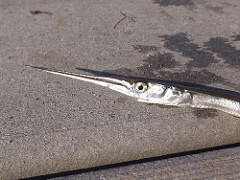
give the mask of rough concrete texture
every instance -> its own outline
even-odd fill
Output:
[[[204,152],[189,152],[189,154],[180,154],[167,156],[163,156],[156,158],[152,158],[148,160],[143,160],[135,162],[118,165],[112,167],[96,168],[89,170],[81,170],[70,172],[58,174],[59,177],[52,178],[52,180],[77,180],[75,179],[84,180],[95,180],[101,179],[108,180],[115,179],[120,180],[131,179],[136,180],[143,179],[156,179],[167,180],[172,179],[176,180],[181,179],[202,179],[206,180],[219,179],[223,180],[228,179],[240,179],[239,165],[240,161],[239,148],[239,144],[238,147],[224,148],[219,150],[209,151],[209,149]],[[53,176],[43,176],[48,178],[55,177]]]
[[[104,165],[205,148],[240,142],[240,119],[227,114],[215,111],[203,111],[188,109],[158,107],[160,106],[142,104],[110,90],[94,85],[25,68],[26,64],[41,66],[79,73],[78,68],[84,68],[127,76],[143,77],[161,80],[181,81],[226,89],[239,93],[240,85],[240,75],[239,71],[240,63],[240,20],[239,16],[240,8],[240,2],[236,0],[227,1],[221,0],[203,1],[193,0],[181,1],[167,0],[134,0],[130,1],[104,0],[72,0],[68,1],[58,0],[36,0],[8,1],[0,0],[0,7],[0,152],[0,179],[12,179],[36,176]],[[115,24],[123,17],[120,11],[128,16],[114,28]],[[132,22],[131,16],[135,17]]]

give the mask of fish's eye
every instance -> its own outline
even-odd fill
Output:
[[[142,92],[142,93],[146,91],[147,89],[147,85],[143,82],[138,82],[135,84],[135,88],[138,92]]]

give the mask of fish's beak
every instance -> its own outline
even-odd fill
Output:
[[[61,71],[59,71],[42,67],[41,67],[26,65],[26,67],[28,67],[41,70],[46,72],[71,78],[83,81],[88,82],[106,87],[116,91],[122,93],[126,95],[130,95],[130,89],[132,86],[133,85],[129,82],[128,81],[115,78],[106,77],[98,76],[94,76],[84,75],[72,73]]]

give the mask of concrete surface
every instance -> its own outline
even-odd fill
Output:
[[[76,68],[84,68],[116,74],[166,80],[182,81],[226,89],[239,92],[240,86],[240,75],[239,71],[240,61],[240,20],[239,16],[240,4],[239,0],[232,0],[227,3],[223,0],[203,1],[192,0],[182,1],[165,0],[101,1],[81,1],[73,0],[69,1],[39,0],[6,1],[2,0],[0,4],[0,75],[1,79],[0,98],[0,179],[12,179],[37,176],[117,163],[146,158],[240,142],[239,119],[218,111],[202,111],[189,109],[167,108],[142,104],[110,90],[90,84],[29,69],[23,67],[27,64],[36,65],[78,73],[81,72]],[[123,17],[119,11],[135,17],[133,23],[129,17],[120,22],[114,29],[114,25]]]
[[[202,151],[192,152],[166,156],[162,156],[157,158],[151,158],[151,159],[117,165],[110,167],[106,167],[75,171],[71,172],[57,174],[45,176],[41,176],[41,178],[50,178],[53,180],[73,180],[104,179],[104,180],[119,179],[125,180],[126,179],[132,179],[136,180],[143,179],[159,179],[163,180],[176,179],[174,180],[183,179],[208,179],[210,180],[215,179],[219,180],[232,179],[240,179],[239,165],[240,161],[239,149],[239,144],[235,147],[225,147],[219,150],[213,149],[209,149]]]

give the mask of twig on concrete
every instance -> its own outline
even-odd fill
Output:
[[[136,18],[136,17],[126,15],[126,13],[122,13],[120,10],[121,15],[125,16],[117,22],[114,26],[114,30],[117,26],[117,25],[125,19],[128,18],[130,22],[137,22],[133,19]]]
[[[42,14],[53,15],[51,12],[44,11],[36,10],[35,11],[31,10],[30,9],[30,13],[34,15]]]

